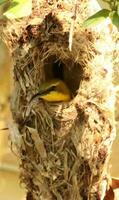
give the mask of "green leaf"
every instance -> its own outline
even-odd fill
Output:
[[[98,24],[106,19],[109,15],[110,11],[106,9],[103,9],[101,10],[87,19],[87,20],[84,21],[83,25],[84,27],[88,27],[93,25],[93,26]]]
[[[30,15],[32,11],[32,0],[13,0],[10,7],[4,14],[7,18],[12,19],[20,18]]]
[[[10,0],[0,0],[0,6],[8,1]]]
[[[112,21],[112,22],[115,26],[119,28],[119,16],[116,11],[112,11],[110,14],[110,18]]]
[[[119,4],[118,2],[117,9],[117,13],[119,17]]]

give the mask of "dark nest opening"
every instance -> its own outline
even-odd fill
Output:
[[[46,81],[52,79],[57,78],[62,80],[66,83],[70,90],[72,94],[72,96],[75,96],[79,87],[80,87],[80,83],[83,77],[83,69],[80,64],[75,62],[71,59],[61,60],[63,59],[59,58],[55,55],[51,55],[44,61],[44,65],[45,79]]]

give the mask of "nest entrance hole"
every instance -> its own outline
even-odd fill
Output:
[[[57,78],[64,81],[66,83],[70,90],[73,96],[75,96],[80,86],[80,83],[83,78],[84,72],[83,73],[83,68],[80,64],[75,62],[71,59],[63,59],[63,61],[60,57],[59,59],[56,55],[52,55],[47,58],[44,63],[44,67],[45,79],[46,81],[49,80]]]

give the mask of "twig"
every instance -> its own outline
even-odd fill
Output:
[[[69,49],[71,52],[72,48],[73,34],[76,17],[77,9],[77,0],[75,0],[74,7],[74,13],[72,17],[72,20],[69,34]]]

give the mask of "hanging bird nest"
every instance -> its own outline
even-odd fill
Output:
[[[15,87],[12,100],[12,110],[14,122],[14,129],[13,133],[14,139],[20,158],[21,180],[25,185],[27,189],[27,199],[38,200],[40,199],[45,200],[79,200],[80,198],[94,200],[104,195],[108,184],[107,164],[109,157],[111,146],[115,136],[114,117],[114,107],[115,95],[112,82],[112,59],[113,45],[109,31],[107,31],[108,27],[100,31],[96,29],[86,29],[82,28],[81,24],[89,15],[90,8],[87,1],[77,1],[77,5],[74,5],[73,1],[68,2],[60,1],[51,5],[45,1],[41,1],[39,10],[34,6],[33,14],[29,18],[25,19],[24,24],[20,22],[15,22],[14,27],[18,27],[19,33],[13,33],[14,28],[11,24],[11,32],[7,35],[12,38],[11,42],[15,41],[13,56],[15,60],[14,71],[14,79]],[[71,91],[72,97],[70,102],[49,103],[39,99],[29,102],[33,95],[38,92],[41,84],[54,78],[58,78],[64,81]]]

